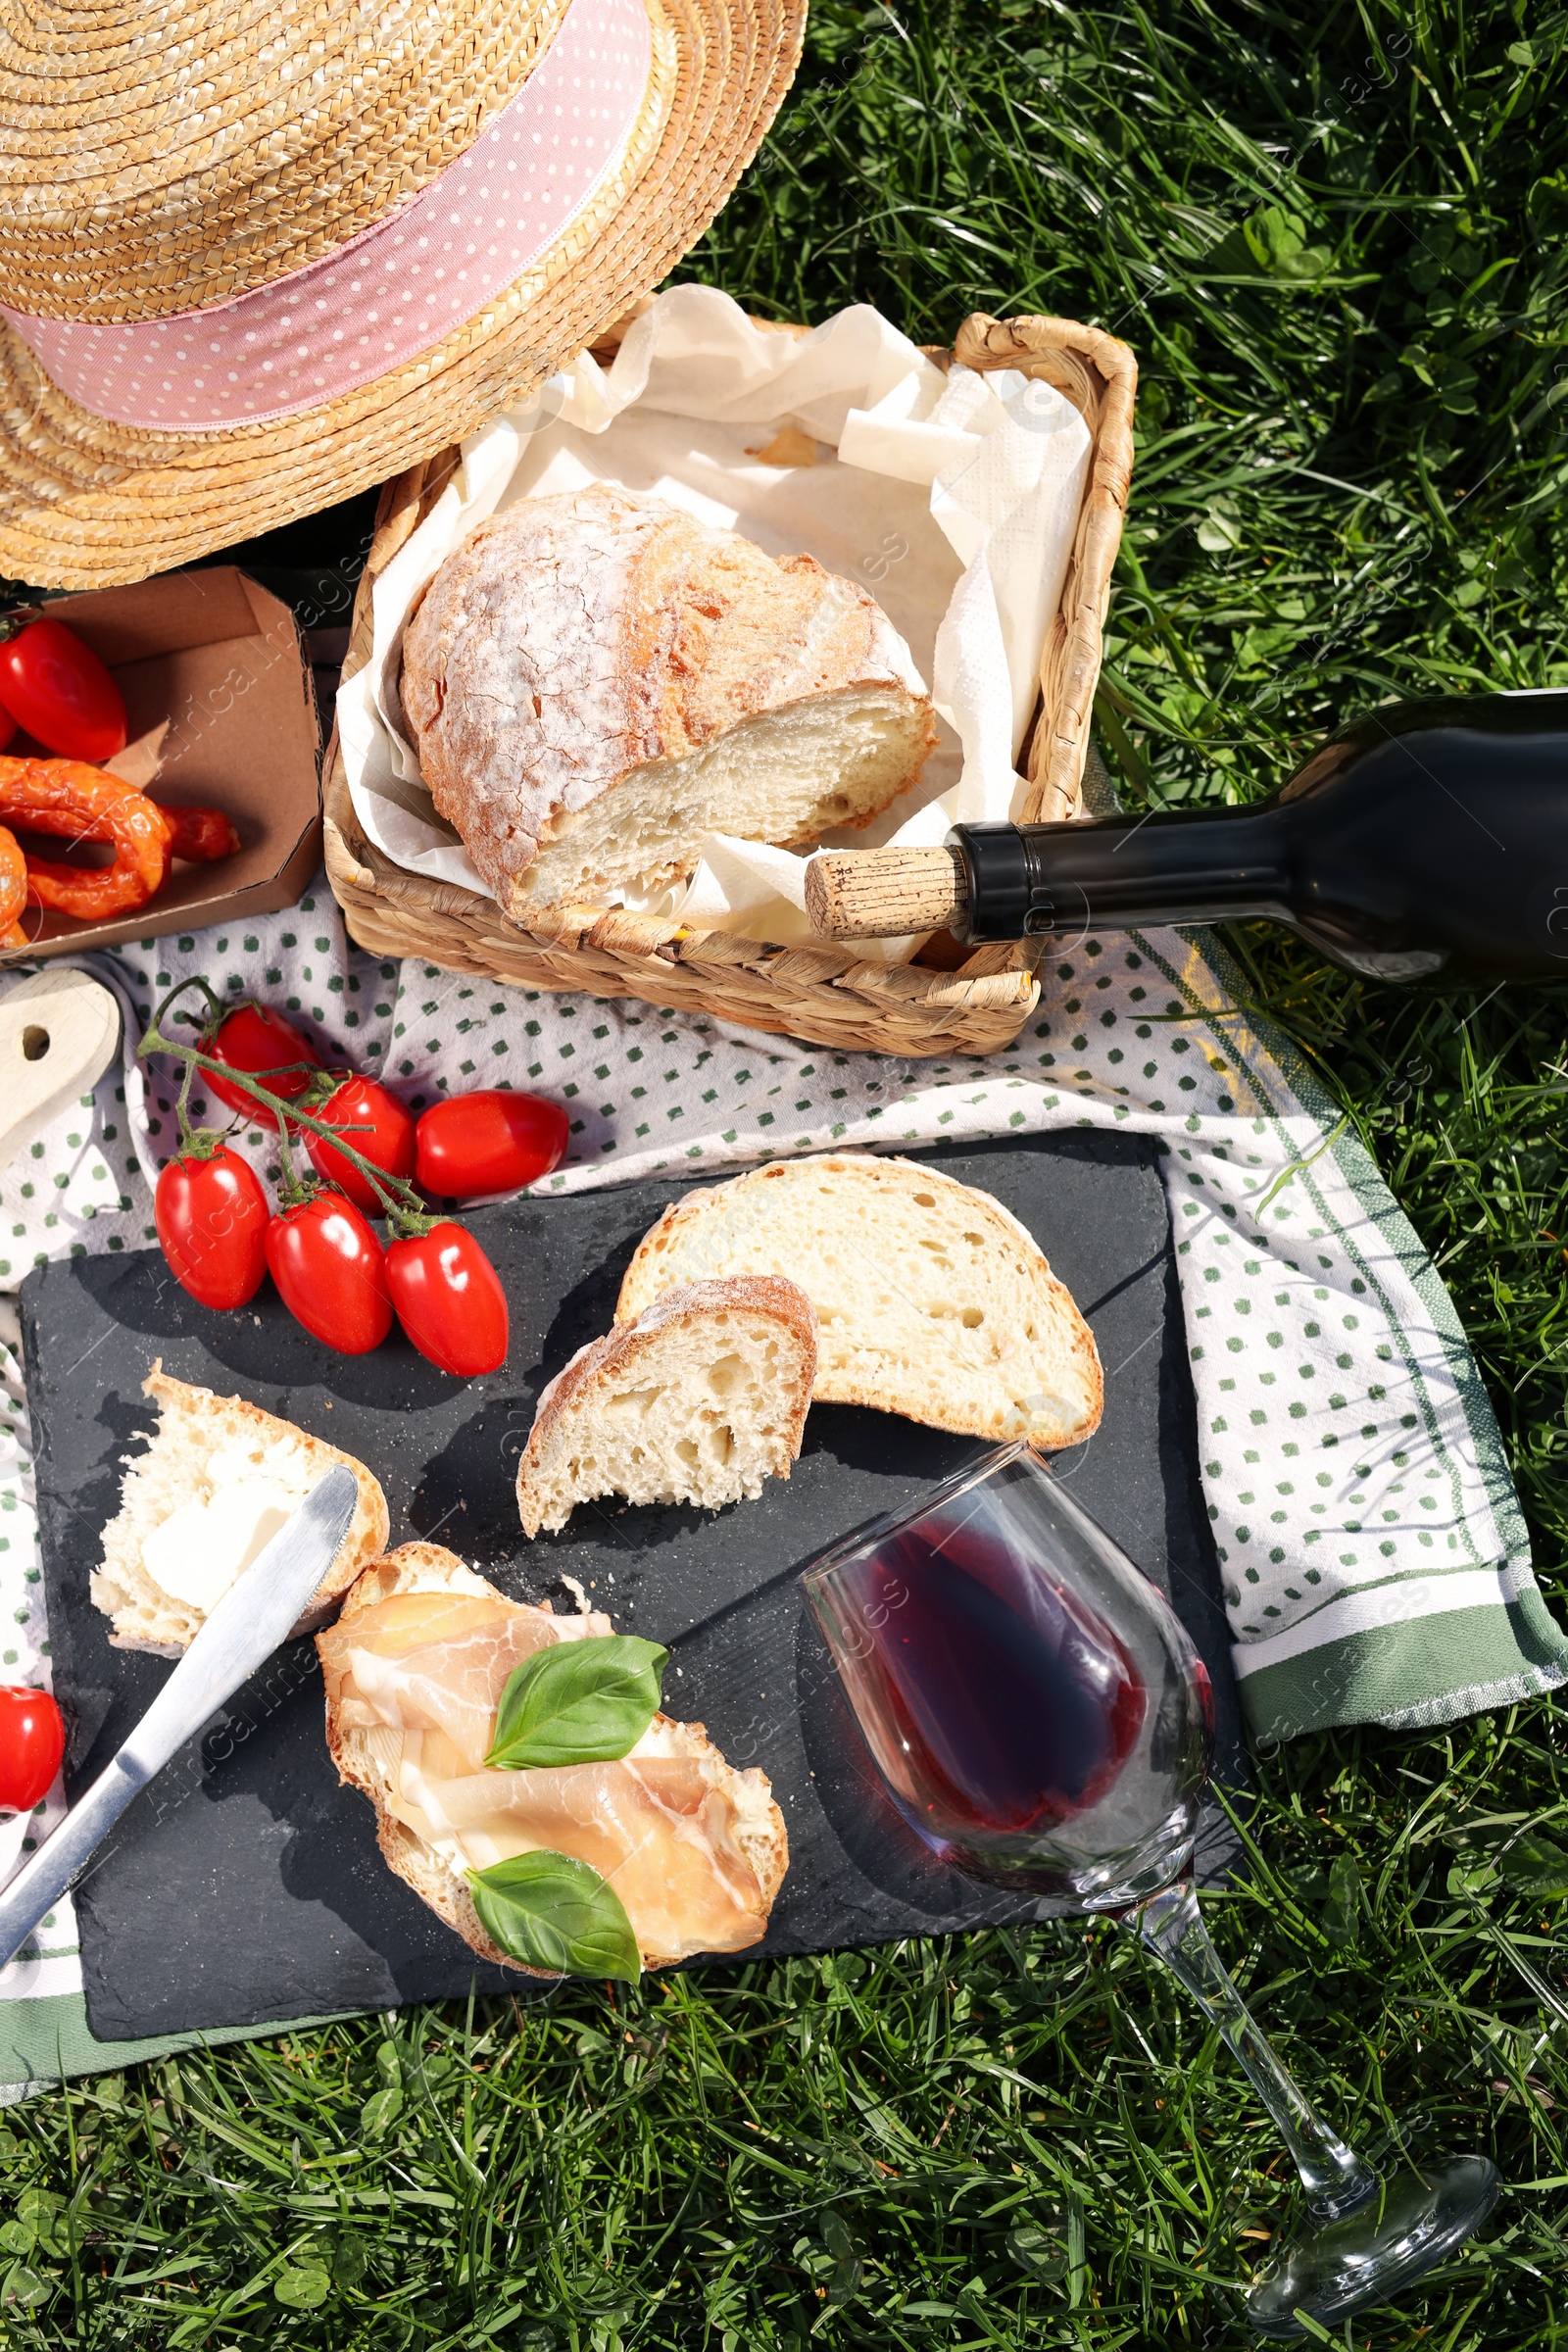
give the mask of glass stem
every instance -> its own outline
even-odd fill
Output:
[[[1124,1916],[1124,1924],[1135,1927],[1143,1942],[1168,1965],[1220,2034],[1252,2083],[1295,2159],[1311,2210],[1321,2220],[1334,2220],[1366,2200],[1380,2185],[1379,2173],[1348,2147],[1319,2117],[1275,2053],[1244,2004],[1206,1931],[1191,1882],[1174,1885]]]

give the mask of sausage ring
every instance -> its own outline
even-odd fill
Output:
[[[171,864],[172,828],[164,810],[122,780],[82,760],[0,758],[0,824],[77,840],[103,841],[115,848],[114,863],[98,870],[27,858],[27,903],[81,918],[101,921],[141,907],[167,880]]]
[[[5,935],[19,928],[19,919],[27,902],[27,881],[24,858],[13,832],[0,825],[0,947],[25,944],[25,933],[17,941]]]

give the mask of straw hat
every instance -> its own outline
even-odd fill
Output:
[[[762,139],[798,61],[806,0],[0,0],[0,574],[44,585],[88,587],[133,580],[214,551],[373,485],[513,404],[652,287],[703,232]]]

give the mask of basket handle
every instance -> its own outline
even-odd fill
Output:
[[[1030,788],[1022,813],[1025,821],[1059,821],[1082,813],[1081,783],[1111,578],[1120,539],[1133,463],[1133,416],[1138,372],[1136,358],[1128,345],[1097,328],[1047,316],[1024,316],[1004,320],[974,313],[962,323],[955,342],[955,360],[980,372],[1010,367],[1053,383],[1082,414],[1093,437],[1091,480],[1063,588],[1060,610],[1040,658],[1042,710],[1030,749],[1027,770]]]

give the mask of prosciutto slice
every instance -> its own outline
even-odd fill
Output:
[[[479,1772],[490,1744],[499,1700],[514,1669],[532,1653],[579,1633],[607,1634],[612,1629],[605,1616],[558,1620],[548,1611],[482,1594],[414,1592],[398,1595],[351,1616],[324,1635],[318,1644],[329,1692],[341,1707],[344,1727],[367,1728],[378,1723],[409,1731],[440,1731],[450,1740],[469,1771]]]
[[[733,1776],[716,1753],[660,1716],[624,1760],[513,1772],[484,1768],[499,1701],[510,1674],[522,1659],[562,1639],[591,1639],[612,1631],[604,1615],[564,1619],[498,1597],[453,1593],[407,1593],[358,1611],[318,1639],[328,1690],[343,1727],[401,1734],[395,1749],[384,1737],[376,1742],[390,1781],[387,1809],[420,1838],[474,1870],[532,1849],[564,1853],[589,1864],[614,1886],[642,1949],[667,1959],[744,1949],[760,1937],[765,1923],[760,1881],[741,1844]]]

